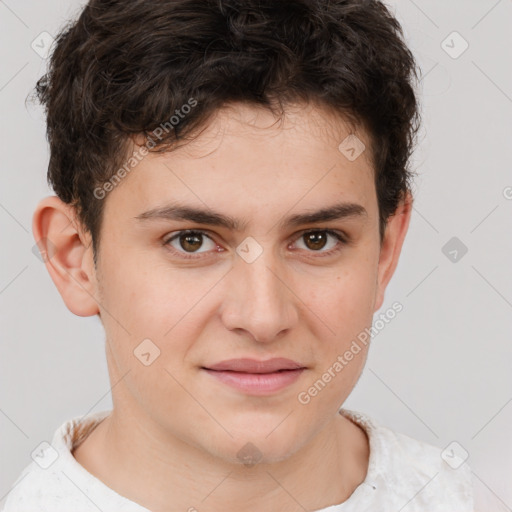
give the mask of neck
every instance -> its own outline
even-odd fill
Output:
[[[166,432],[131,405],[126,410],[114,407],[113,413],[100,423],[74,454],[78,462],[117,493],[155,512],[183,510],[255,512],[273,510],[287,512],[320,509],[344,502],[365,478],[368,467],[369,449],[367,437],[361,428],[340,414],[335,414],[322,430],[286,459],[274,463],[234,464],[221,459]]]

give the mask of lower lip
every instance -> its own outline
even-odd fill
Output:
[[[217,371],[206,369],[202,369],[222,382],[241,391],[251,394],[258,395],[263,395],[279,391],[294,383],[300,376],[305,368],[294,370],[289,370],[278,372],[261,374],[257,374],[229,371]]]

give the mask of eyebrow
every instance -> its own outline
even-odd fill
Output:
[[[190,221],[200,224],[223,227],[236,231],[241,231],[247,226],[247,222],[242,222],[228,215],[213,211],[209,209],[204,209],[178,203],[175,203],[162,207],[151,209],[136,216],[135,219],[142,221],[154,219],[167,220]],[[342,202],[314,211],[308,211],[286,217],[279,223],[279,228],[295,227],[305,224],[316,224],[328,221],[355,218],[360,218],[364,216],[369,216],[367,210],[360,204],[349,202]]]

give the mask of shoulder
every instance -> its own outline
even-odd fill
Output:
[[[445,450],[425,442],[414,439],[402,433],[380,426],[379,431],[383,444],[388,447],[388,455],[393,458],[393,469],[404,478],[415,479],[418,483],[423,483],[424,487],[423,492],[426,496],[430,495],[447,500],[459,496],[461,501],[468,502],[472,499],[472,481],[470,468],[467,463],[456,455],[452,449]]]
[[[60,464],[51,460],[55,457],[51,447],[44,451],[37,463],[34,461],[27,465],[13,485],[9,493],[2,512],[13,512],[35,510],[39,512],[58,512],[66,510],[92,510],[92,508],[84,508],[85,503],[83,499],[85,496],[80,497],[74,484]],[[48,468],[39,464],[46,465],[52,462]]]
[[[83,440],[86,436],[110,411],[102,411],[81,418],[77,417],[65,422],[56,430],[51,443],[42,442],[32,454],[33,461],[26,466],[12,486],[1,512],[21,512],[28,511],[49,512],[89,512],[101,510],[123,510],[129,512],[138,512],[146,510],[116,493],[92,475],[76,461],[72,454],[72,449]]]
[[[352,411],[341,410],[341,413],[361,426],[368,436],[370,445],[370,456],[368,472],[368,478],[376,489],[380,489],[393,495],[393,505],[407,506],[407,511],[418,510],[457,512],[473,512],[473,488],[471,471],[467,463],[458,457],[454,451],[446,450],[416,439],[378,424],[371,418],[363,414]]]

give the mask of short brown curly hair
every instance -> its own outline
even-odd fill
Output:
[[[90,232],[96,261],[104,201],[93,192],[97,185],[108,181],[127,158],[127,143],[137,135],[149,137],[162,123],[174,116],[179,121],[157,139],[153,151],[170,150],[209,120],[211,114],[229,102],[242,101],[266,106],[273,111],[277,103],[282,114],[288,102],[315,102],[365,128],[370,138],[379,211],[381,242],[388,218],[394,213],[404,193],[411,190],[412,171],[407,168],[421,118],[413,84],[418,75],[413,55],[405,43],[400,23],[380,0],[151,0],[90,0],[76,20],[63,29],[57,38],[47,73],[37,82],[36,93],[47,114],[47,135],[50,145],[48,183],[63,201],[74,206],[83,225]],[[189,104],[192,97],[196,105],[185,115],[175,116],[182,105]]]

